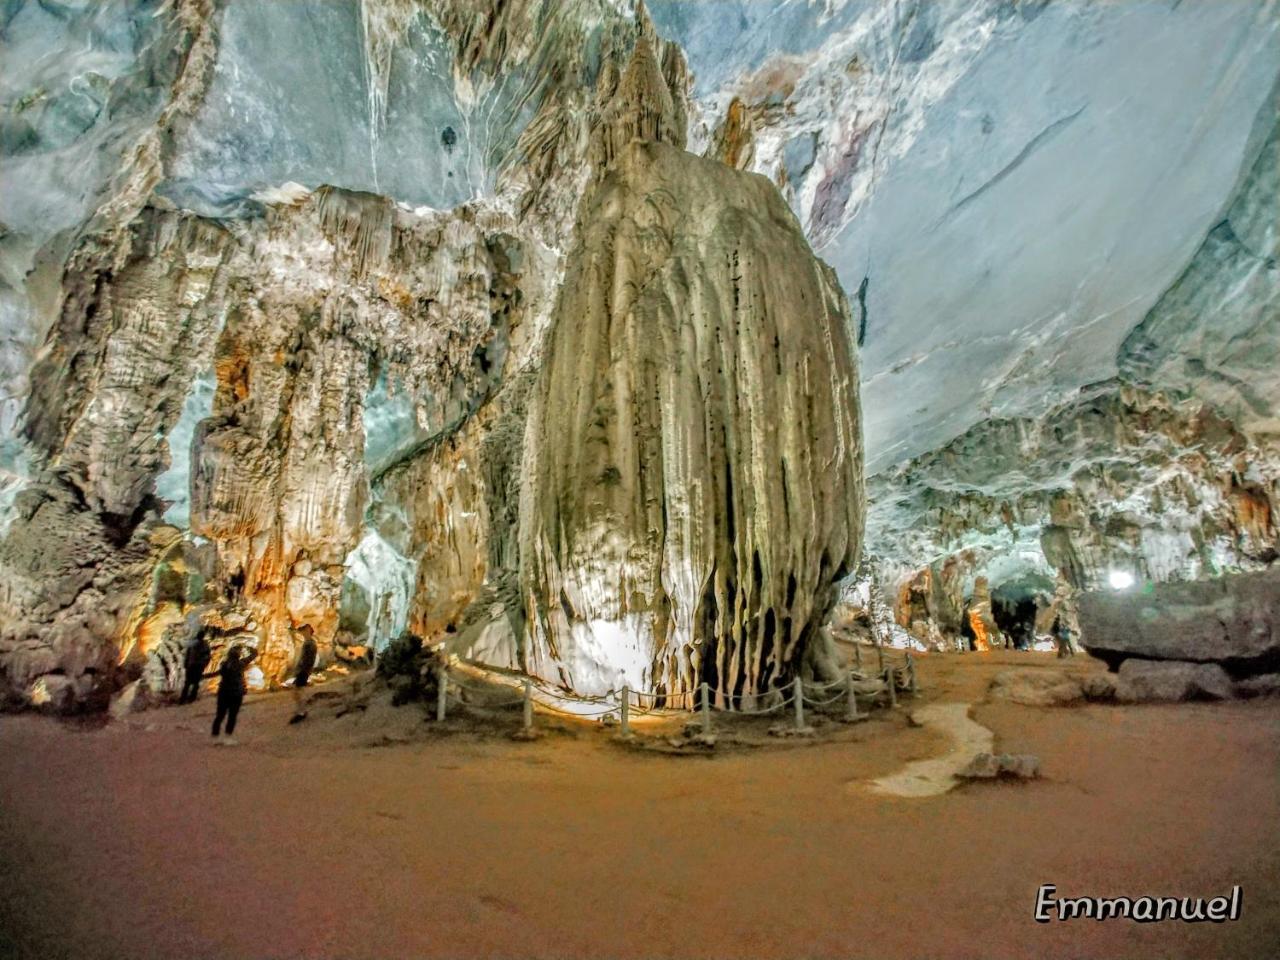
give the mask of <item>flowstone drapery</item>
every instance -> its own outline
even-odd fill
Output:
[[[583,203],[529,430],[521,508],[521,578],[528,622],[523,665],[532,673],[591,694],[623,685],[679,693],[707,681],[720,702],[734,704],[780,685],[807,662],[833,601],[833,584],[852,570],[861,542],[863,503],[856,360],[848,332],[848,305],[832,272],[813,255],[794,217],[770,181],[685,152],[661,138],[662,80],[642,41],[614,97],[628,108],[606,116],[599,154],[605,161]]]

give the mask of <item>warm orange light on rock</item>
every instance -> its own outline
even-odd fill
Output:
[[[974,635],[974,648],[979,651],[989,651],[991,647],[990,636],[979,611],[971,609],[968,614],[969,622]]]

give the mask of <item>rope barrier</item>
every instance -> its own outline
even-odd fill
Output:
[[[487,709],[494,709],[522,704],[526,707],[526,727],[532,722],[529,711],[535,699],[532,695],[535,688],[543,698],[535,700],[542,709],[569,718],[594,719],[613,714],[622,715],[624,727],[629,716],[665,715],[670,711],[702,715],[708,730],[710,711],[748,716],[766,716],[797,706],[797,723],[801,723],[802,707],[823,708],[861,696],[874,698],[875,694],[853,690],[850,683],[880,680],[887,686],[891,705],[896,705],[896,689],[900,684],[914,694],[916,690],[915,665],[911,650],[904,651],[904,658],[896,663],[884,654],[894,649],[881,646],[878,651],[883,666],[877,670],[851,669],[845,678],[824,683],[794,681],[789,694],[779,687],[760,694],[738,696],[739,708],[711,707],[709,699],[699,698],[708,692],[705,683],[699,689],[674,692],[634,690],[627,687],[601,695],[576,695],[549,686],[539,678],[523,676],[518,678],[524,688],[523,696],[515,699],[490,702],[470,703],[448,691],[448,683],[484,697],[493,695],[495,687],[511,687],[517,677],[490,680],[488,685],[482,686],[464,681],[459,670],[443,669],[447,681],[438,698],[437,719],[443,719],[445,702],[452,700],[456,705]],[[740,704],[750,696],[757,700],[779,697],[770,707],[746,710]],[[559,707],[555,700],[602,708],[585,712]],[[458,661],[473,671],[486,675],[484,668],[464,660]],[[796,704],[796,689],[802,690],[802,704]],[[834,695],[824,698],[813,695],[835,690]],[[646,698],[652,701],[647,707],[642,703]]]
[[[515,705],[523,704],[523,697],[510,700],[506,700],[495,703],[478,703],[466,701],[448,692],[446,695],[450,701],[460,706],[464,706],[479,709],[495,709]]]
[[[816,708],[826,706],[847,700],[847,695],[843,691],[832,697],[821,701],[805,696],[805,705]]]
[[[721,711],[747,716],[768,715],[779,711],[794,703],[794,695],[785,697],[772,706],[764,709],[750,710],[741,709],[734,711]]]

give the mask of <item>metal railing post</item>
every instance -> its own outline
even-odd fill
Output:
[[[629,705],[630,693],[629,686],[624,685],[621,692],[620,711],[620,720],[621,734],[626,737],[629,733]]]
[[[523,720],[523,728],[526,732],[532,730],[533,724],[533,715],[532,682],[527,677],[524,681]]]
[[[709,686],[705,681],[701,685],[701,700],[702,730],[704,734],[711,734],[711,720],[709,700]]]
[[[799,730],[804,728],[803,697],[803,681],[798,674],[794,680],[793,694],[794,698],[795,728]]]
[[[436,718],[436,722],[442,722],[446,719],[447,703],[447,687],[448,679],[447,668],[441,665],[437,667],[437,685]]]
[[[858,709],[854,685],[853,674],[849,673],[846,678],[846,694],[847,698],[846,709],[846,720],[856,720],[858,717]]]

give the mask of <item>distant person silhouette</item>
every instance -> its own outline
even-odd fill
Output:
[[[211,659],[211,651],[207,636],[210,629],[202,624],[198,614],[192,613],[188,620],[188,625],[192,632],[184,652],[184,682],[179,700],[180,704],[194,703],[198,698],[200,682]]]
[[[289,723],[297,723],[306,718],[307,714],[303,691],[308,686],[310,676],[316,664],[318,651],[312,624],[304,624],[300,629],[303,639],[296,664],[293,691],[295,711]]]
[[[1057,648],[1057,658],[1065,658],[1073,656],[1075,652],[1071,639],[1071,630],[1064,620],[1060,616],[1054,624],[1054,636]]]
[[[245,671],[257,655],[257,651],[237,642],[228,652],[216,675],[219,680],[216,713],[212,728],[212,736],[218,738],[225,718],[227,741],[217,741],[235,744],[233,737],[238,715],[246,690]]]

